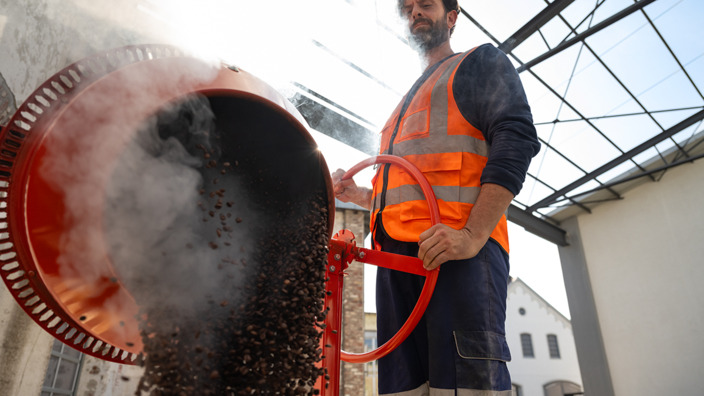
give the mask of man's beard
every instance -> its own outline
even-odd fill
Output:
[[[415,50],[424,53],[426,53],[449,39],[449,34],[448,30],[443,28],[442,24],[426,19],[425,22],[428,22],[430,29],[425,28],[414,32],[412,26],[409,33],[409,43]]]

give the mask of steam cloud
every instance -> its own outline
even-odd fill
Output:
[[[65,117],[46,139],[47,153],[41,167],[41,178],[63,197],[64,214],[57,259],[60,277],[70,283],[83,285],[83,299],[102,295],[103,319],[122,318],[136,311],[124,294],[110,292],[118,282],[134,297],[141,311],[172,310],[182,317],[194,317],[210,303],[223,301],[226,294],[230,304],[236,303],[244,278],[250,224],[256,221],[239,224],[235,220],[250,210],[246,195],[241,196],[237,178],[221,165],[215,166],[221,153],[212,112],[207,98],[200,96],[187,97],[169,108],[163,106],[163,99],[213,78],[214,70],[207,66],[186,64],[183,69],[171,73],[177,75],[175,84],[155,83],[153,74],[127,74],[114,77],[114,84],[103,90],[113,93],[109,98],[89,91],[73,105],[74,117]],[[137,344],[134,330],[112,324],[113,331],[122,331],[131,344]],[[90,313],[73,312],[89,321],[94,320]],[[217,178],[224,180],[219,186],[211,182]],[[169,75],[156,68],[156,75]]]
[[[204,180],[202,171],[209,161],[218,161],[219,148],[213,141],[215,134],[213,115],[206,98],[196,96],[149,119],[128,146],[113,174],[106,198],[108,204],[104,212],[111,259],[129,289],[138,295],[138,303],[153,308],[157,307],[190,316],[207,308],[207,300],[220,302],[234,290],[241,289],[244,277],[239,274],[245,253],[231,246],[243,247],[248,245],[246,228],[222,226],[227,222],[209,214],[222,196],[205,194],[209,180]],[[234,224],[233,210],[246,211],[245,197],[231,198],[237,189],[233,178],[228,184],[227,193],[232,202],[237,201],[237,208],[228,208],[229,221]],[[165,133],[161,125],[177,125],[181,127],[176,133]]]

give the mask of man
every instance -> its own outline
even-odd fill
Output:
[[[504,214],[513,198],[520,191],[530,162],[540,148],[525,95],[517,73],[505,55],[491,45],[483,45],[467,52],[455,54],[448,41],[457,20],[459,8],[456,0],[398,0],[399,10],[408,25],[410,42],[418,50],[425,70],[396,109],[382,131],[380,153],[402,156],[418,167],[434,188],[443,223],[431,226],[427,206],[420,189],[411,177],[394,165],[382,165],[373,180],[373,190],[358,187],[352,180],[340,180],[345,171],[338,170],[332,175],[337,199],[371,209],[371,225],[375,246],[389,252],[418,256],[429,271],[441,266],[435,291],[423,318],[409,338],[398,348],[379,361],[379,393],[408,396],[429,395],[503,396],[511,394],[511,381],[506,365],[510,358],[504,328],[509,267],[507,226]],[[396,333],[413,308],[424,282],[424,277],[379,268],[377,275],[378,338],[380,345]]]

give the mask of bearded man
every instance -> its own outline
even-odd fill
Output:
[[[427,204],[417,183],[400,168],[390,165],[381,166],[374,177],[372,190],[359,187],[351,179],[342,181],[343,169],[332,174],[336,197],[344,202],[353,202],[371,210],[370,224],[375,247],[385,251],[419,257],[428,271],[441,266],[435,291],[423,318],[414,331],[396,350],[379,360],[379,393],[383,395],[418,395],[507,396],[511,394],[511,380],[506,364],[511,358],[505,336],[506,296],[509,279],[508,240],[506,210],[521,188],[531,160],[540,149],[527,100],[517,73],[505,54],[488,44],[457,54],[450,47],[450,38],[458,18],[459,8],[456,0],[398,0],[398,9],[408,28],[409,42],[418,52],[425,70],[396,108],[381,132],[380,154],[401,156],[415,165],[432,185],[438,202],[442,224],[431,225]],[[383,344],[399,330],[414,307],[424,283],[425,277],[379,268],[377,274],[377,332],[379,344]]]

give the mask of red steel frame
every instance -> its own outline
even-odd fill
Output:
[[[325,374],[315,383],[322,396],[339,396],[340,380],[340,360],[355,363],[364,363],[381,358],[395,349],[407,338],[420,320],[432,296],[437,279],[439,268],[428,272],[419,258],[400,255],[357,247],[352,233],[347,230],[342,230],[333,236],[330,242],[326,270],[326,285],[325,308],[327,313],[321,344],[323,352],[322,366]],[[342,297],[344,272],[351,262],[355,260],[361,262],[427,277],[418,301],[405,323],[391,339],[377,349],[364,353],[351,353],[343,351],[341,343],[342,317]],[[402,157],[380,155],[363,161],[353,167],[344,175],[342,179],[349,179],[362,169],[375,164],[388,163],[400,166],[414,177],[421,187],[428,203],[432,225],[438,224],[440,219],[438,206],[432,188],[420,171]]]

